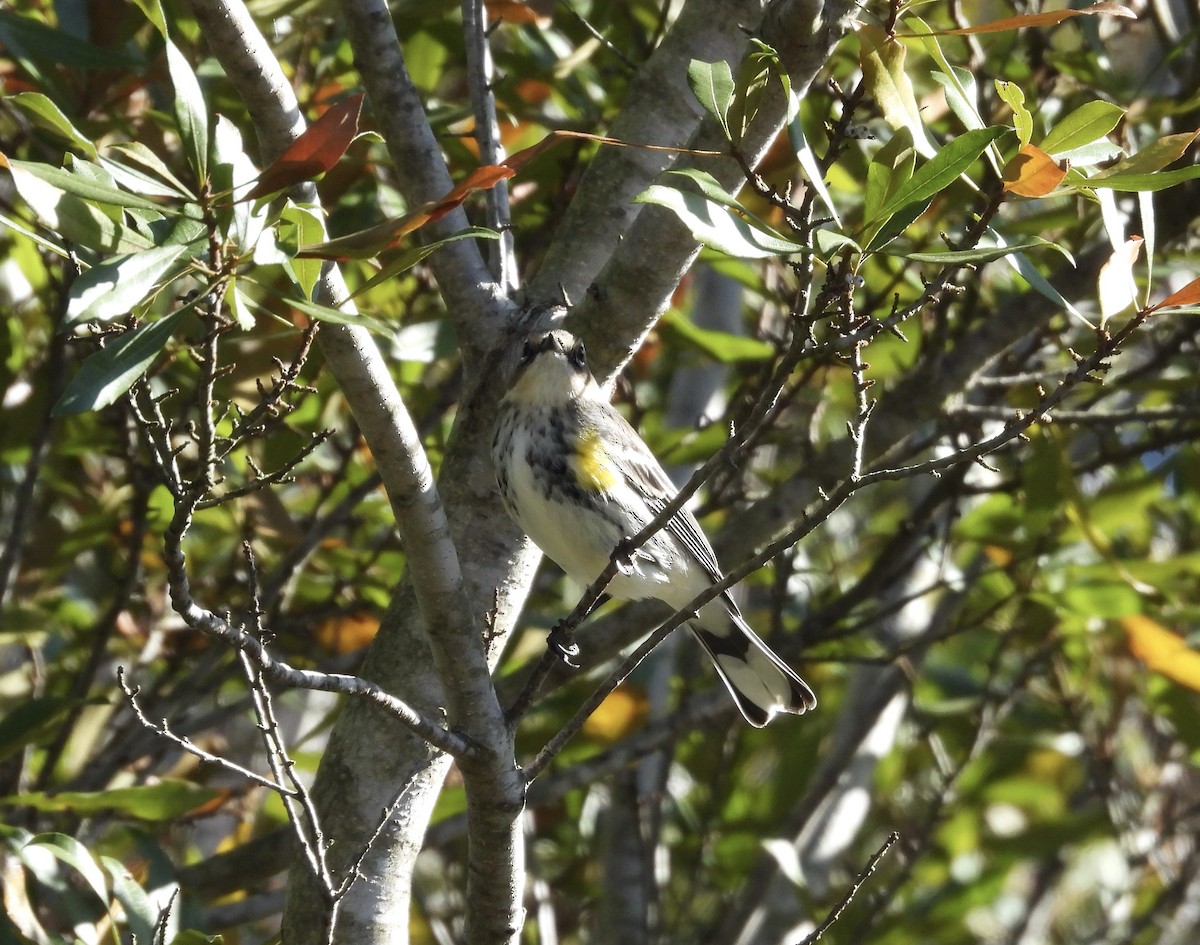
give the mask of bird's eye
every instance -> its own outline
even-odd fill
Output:
[[[575,367],[582,370],[586,369],[586,355],[584,345],[581,340],[577,340],[568,353],[568,361]]]

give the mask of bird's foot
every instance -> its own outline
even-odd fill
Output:
[[[580,654],[580,649],[573,639],[573,634],[564,623],[560,621],[551,630],[547,638],[547,646],[568,668],[577,670],[581,667],[577,661]]]

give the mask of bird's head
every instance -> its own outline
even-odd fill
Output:
[[[599,388],[587,365],[583,343],[569,332],[560,329],[533,334],[527,339],[515,372],[508,396],[532,406],[550,406],[593,394],[599,396]]]

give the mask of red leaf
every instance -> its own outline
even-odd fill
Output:
[[[251,200],[271,194],[329,171],[340,159],[356,135],[363,97],[360,93],[331,106],[314,122],[263,172],[254,188],[242,200]]]

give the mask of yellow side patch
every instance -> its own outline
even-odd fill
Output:
[[[609,464],[609,459],[599,435],[593,430],[586,430],[580,436],[576,444],[575,459],[579,475],[579,485],[597,491],[605,491],[611,489],[617,482],[617,476]]]

